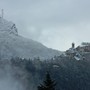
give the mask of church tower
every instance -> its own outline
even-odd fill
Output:
[[[72,43],[72,48],[75,48],[75,43]]]

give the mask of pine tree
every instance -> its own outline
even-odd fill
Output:
[[[52,80],[50,74],[47,72],[45,80],[43,81],[43,85],[42,83],[39,87],[38,85],[38,90],[55,90],[55,88],[56,84],[54,80]]]

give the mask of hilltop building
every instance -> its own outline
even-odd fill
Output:
[[[76,44],[72,43],[72,47],[70,48],[66,51],[66,55],[67,55],[72,58],[73,57],[74,57],[76,53],[75,45]]]
[[[90,43],[84,42],[83,43],[75,49],[79,50],[78,51],[86,53],[84,52],[90,52]]]
[[[65,52],[67,57],[71,58],[75,58],[77,60],[82,60],[82,56],[80,52],[75,48],[75,44],[73,43],[72,42],[72,47],[70,48]]]

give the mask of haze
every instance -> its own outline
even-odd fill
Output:
[[[90,42],[90,10],[89,12],[90,6],[90,0],[0,0],[0,9],[4,8],[4,18],[10,21],[12,21],[16,24],[20,35],[24,36],[25,37],[30,38],[32,39],[40,42],[47,46],[47,47],[57,49],[62,51],[68,49],[70,46],[71,48],[71,43],[74,42],[78,45],[83,41]]]

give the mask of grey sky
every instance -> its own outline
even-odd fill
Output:
[[[24,36],[28,38],[31,38],[38,41],[51,48],[53,48],[61,50],[65,50],[69,48],[72,42],[75,42],[76,44],[77,45],[81,43],[82,41],[86,41],[90,42],[90,0],[0,0],[0,6],[1,10],[3,7],[4,11],[4,18],[10,21],[13,21],[17,25],[19,33]]]

